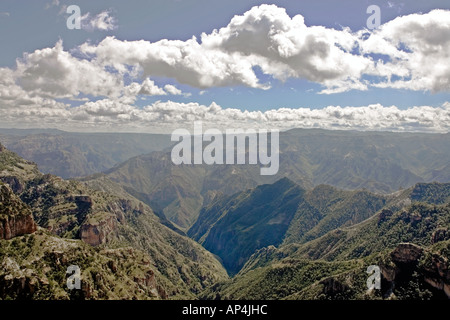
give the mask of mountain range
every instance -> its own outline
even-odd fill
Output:
[[[258,165],[172,165],[169,147],[156,141],[159,150],[143,155],[137,155],[100,173],[70,180],[39,172],[38,165],[0,146],[0,264],[0,298],[55,299],[417,299],[450,297],[450,198],[449,169],[450,139],[448,134],[373,133],[314,130],[291,130],[280,134],[280,172],[274,176],[260,176]],[[82,270],[83,286],[81,292],[65,289],[66,267],[78,263]],[[382,276],[381,290],[368,290],[366,268],[372,265],[380,266]],[[59,132],[38,132],[16,138],[17,146],[29,139],[46,139],[44,135],[64,135]],[[46,153],[45,143],[40,141],[41,153]],[[111,155],[105,146],[97,152]]]
[[[83,288],[78,298],[136,299],[141,298],[192,298],[205,287],[228,277],[224,269],[214,256],[192,240],[166,227],[148,206],[129,195],[116,196],[112,194],[93,190],[74,180],[68,181],[53,175],[40,173],[34,163],[25,160],[1,146],[0,151],[0,176],[2,196],[0,210],[2,229],[0,260],[3,265],[0,275],[0,298],[70,298],[71,294],[63,281],[67,267],[77,264],[82,270]],[[127,275],[123,280],[121,275]]]
[[[21,156],[38,164],[41,172],[54,174],[63,178],[69,178],[80,177],[104,171],[132,157],[158,150],[163,150],[172,144],[168,135],[148,134],[118,133],[87,133],[67,132],[59,130],[41,129],[0,129],[0,141],[10,150],[15,152]]]
[[[450,184],[420,184],[404,192],[392,206],[382,209],[376,214],[358,224],[337,228],[313,240],[304,243],[286,242],[278,247],[268,246],[258,250],[251,256],[237,275],[230,281],[217,284],[202,294],[204,299],[218,298],[227,299],[391,299],[415,299],[446,298],[450,297],[450,265],[449,261],[450,239],[449,229],[450,221],[450,208],[449,201]],[[368,277],[366,270],[371,265],[379,266],[382,273],[381,291],[367,291],[366,281]],[[443,197],[438,201],[429,196],[430,191],[440,193]]]
[[[450,134],[421,134],[382,132],[378,133],[294,129],[280,134],[280,168],[278,174],[271,176],[261,176],[258,165],[176,165],[171,162],[170,149],[134,157],[100,174],[85,178],[84,181],[109,180],[120,185],[129,193],[151,206],[154,210],[162,213],[179,228],[187,231],[197,219],[201,209],[219,194],[231,195],[264,184],[274,183],[285,176],[305,189],[311,189],[319,185],[324,184],[347,190],[357,190],[366,189],[372,192],[386,194],[410,187],[419,182],[448,182],[450,163]]]

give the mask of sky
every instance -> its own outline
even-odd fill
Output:
[[[207,126],[220,128],[243,127],[288,129],[294,127],[340,129],[439,132],[449,132],[450,121],[450,2],[445,0],[416,1],[356,0],[279,1],[155,0],[105,1],[43,0],[0,0],[0,126],[19,128],[41,127],[75,131],[110,131],[165,132],[192,125],[195,120],[202,120]],[[372,4],[379,7],[379,25],[372,26],[374,11],[367,10]],[[75,20],[74,4],[79,10],[79,19]],[[78,20],[80,27],[72,28]]]

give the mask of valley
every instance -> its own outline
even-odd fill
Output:
[[[283,1],[156,0],[144,1],[94,1],[36,0],[26,2],[0,0],[0,183],[0,313],[26,317],[71,315],[94,317],[90,306],[104,319],[122,312],[128,317],[204,318],[301,318],[310,314],[322,318],[372,315],[395,318],[389,306],[403,318],[417,317],[419,309],[431,315],[450,299],[450,1],[357,1],[353,0]]]
[[[450,183],[446,180],[450,148],[448,135],[341,132],[317,130],[293,130],[280,133],[280,172],[274,176],[260,176],[258,165],[174,165],[170,158],[170,149],[158,140],[151,145],[162,150],[135,156],[102,172],[75,179],[64,179],[52,174],[39,172],[40,162],[56,173],[68,164],[50,162],[32,150],[32,162],[2,146],[0,152],[1,201],[0,206],[0,264],[0,298],[29,299],[310,299],[441,299],[449,296],[450,276],[449,266],[450,231]],[[20,151],[27,148],[29,141],[61,138],[62,133],[38,132],[24,136],[3,138]],[[65,268],[72,264],[81,265],[83,289],[75,293],[65,288]],[[369,265],[381,266],[382,290],[368,292],[365,283]],[[39,154],[55,149],[65,149],[67,145],[38,142]],[[96,150],[107,159],[114,153],[105,147]],[[95,136],[89,143],[95,148]]]
[[[450,134],[414,134],[410,133],[339,131],[293,129],[280,134],[280,168],[275,176],[260,176],[260,165],[174,165],[171,161],[170,150],[153,152],[149,154],[134,157],[100,174],[83,178],[86,183],[95,183],[96,178],[102,181],[109,180],[118,184],[131,194],[163,214],[178,227],[186,231],[195,223],[202,208],[218,195],[231,195],[264,184],[272,184],[285,176],[306,190],[324,184],[346,190],[359,190],[364,189],[376,193],[387,194],[408,188],[419,182],[447,182],[446,177],[450,156]]]

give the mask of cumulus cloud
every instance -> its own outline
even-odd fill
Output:
[[[413,14],[400,17],[388,22],[373,32],[367,40],[361,42],[362,53],[377,53],[389,56],[389,61],[385,62],[379,61],[375,67],[373,74],[388,79],[372,85],[379,87],[386,87],[417,90],[429,90],[435,92],[450,90],[450,44],[450,11],[442,10],[434,10],[427,14]],[[396,79],[392,80],[395,75]]]
[[[174,86],[169,84],[167,85],[165,85],[164,88],[169,94],[176,95],[181,95],[182,93],[183,92]]]
[[[138,95],[150,96],[165,95],[188,95],[173,85],[165,85],[163,89],[148,77],[143,80],[139,79],[137,70],[128,68],[119,68],[120,70],[109,68],[99,63],[94,59],[81,59],[64,50],[61,39],[51,48],[47,48],[24,54],[23,58],[17,60],[17,66],[15,70],[4,68],[0,69],[1,76],[0,83],[7,83],[9,92],[21,92],[22,96],[26,95],[53,99],[64,98],[79,100],[78,95],[90,95],[96,97],[107,97],[111,99],[118,99],[126,103],[133,103]],[[125,87],[123,80],[126,76],[134,81]]]
[[[111,10],[101,11],[98,15],[92,16],[89,12],[81,17],[81,28],[88,31],[100,30],[101,31],[109,31],[113,30],[117,28],[117,19],[111,15]]]
[[[372,32],[365,30],[354,32],[347,28],[337,30],[320,26],[307,26],[302,15],[290,17],[285,10],[274,5],[261,5],[233,18],[227,26],[208,34],[202,33],[200,42],[194,37],[186,41],[162,40],[153,43],[146,41],[122,41],[109,36],[97,45],[84,44],[80,51],[94,55],[99,63],[119,68],[124,65],[136,65],[143,69],[145,76],[156,75],[175,79],[179,82],[203,89],[211,87],[241,85],[255,88],[268,89],[271,85],[260,82],[254,70],[258,66],[264,73],[282,81],[291,78],[300,78],[321,84],[324,88],[321,93],[330,94],[352,90],[367,90],[369,86],[400,88],[415,90],[450,91],[449,63],[450,11],[434,10],[427,14],[415,14],[396,18]],[[363,79],[365,75],[378,76],[380,80],[373,84]],[[380,53],[388,57],[386,62],[373,60],[373,55]]]
[[[118,68],[125,64],[141,66],[146,76],[153,75],[174,78],[179,82],[200,88],[223,86],[243,85],[255,88],[268,89],[269,85],[260,82],[253,68],[259,66],[263,72],[283,81],[292,77],[301,78],[320,83],[329,88],[340,87],[342,91],[354,88],[365,90],[366,85],[357,81],[367,69],[373,68],[373,61],[369,58],[351,53],[357,44],[359,38],[347,29],[340,31],[319,26],[307,27],[301,14],[290,18],[284,9],[273,5],[263,5],[253,8],[241,16],[235,16],[227,26],[210,34],[202,34],[200,43],[195,37],[186,41],[162,40],[153,43],[146,41],[122,41],[109,36],[97,45],[86,44],[80,47],[82,52],[95,55],[98,61],[106,65],[112,65]]]
[[[83,53],[95,55],[97,61],[106,66],[110,65],[120,70],[125,65],[139,66],[143,70],[144,76],[161,76],[175,79],[179,82],[196,87],[205,88],[219,86],[243,85],[258,88],[266,88],[259,81],[252,69],[254,65],[249,59],[244,59],[238,54],[229,54],[220,50],[205,50],[194,37],[186,41],[172,40],[163,40],[153,43],[144,40],[136,41],[122,41],[111,37],[107,37],[97,45],[84,44],[79,48]]]
[[[127,86],[123,90],[123,94],[119,100],[125,103],[133,103],[136,99],[138,95],[151,96],[181,95],[183,95],[186,97],[190,96],[190,93],[184,93],[173,85],[167,84],[162,88],[157,86],[154,81],[147,77],[142,83],[134,82]]]
[[[292,18],[288,16],[284,8],[280,8],[274,5],[263,5],[253,8],[241,16],[235,16],[227,26],[210,34],[202,34],[202,42],[206,48],[219,48],[230,53],[239,53],[251,59],[255,59],[264,72],[282,80],[293,77],[305,79],[322,84],[327,87],[333,87],[339,83],[339,87],[365,89],[365,86],[357,81],[365,70],[372,66],[372,61],[365,57],[352,54],[352,50],[357,46],[358,38],[348,29],[339,30],[331,29],[320,26],[306,26],[303,16],[297,15]]]
[[[137,95],[146,95],[150,96],[159,95],[165,95],[167,94],[163,89],[159,87],[149,78],[147,78],[140,84],[136,82],[131,83],[131,84],[124,88],[125,96],[130,97],[130,96],[134,97]]]
[[[40,112],[41,108],[49,111],[53,109],[58,110],[66,109],[67,105],[57,102],[53,99],[34,95],[29,93],[20,86],[16,84],[15,75],[14,71],[8,68],[0,68],[0,110],[2,113],[2,120],[5,121],[9,119],[12,123],[16,123],[22,119],[23,112],[29,112],[32,110],[31,112]]]
[[[450,128],[450,103],[445,103],[441,107],[417,106],[402,110],[394,106],[385,107],[379,104],[357,107],[330,106],[322,109],[299,108],[295,109],[285,108],[264,111],[249,111],[229,108],[225,109],[214,103],[208,106],[195,103],[181,103],[170,101],[163,102],[159,101],[147,106],[140,108],[119,100],[105,99],[87,102],[78,107],[71,107],[61,104],[55,104],[39,105],[41,101],[29,104],[25,109],[12,104],[10,108],[0,108],[0,125],[10,121],[20,114],[22,126],[39,124],[45,127],[51,126],[63,129],[79,130],[83,128],[100,131],[115,130],[168,133],[177,128],[190,128],[194,121],[202,121],[205,128],[218,128],[222,130],[229,128],[264,128],[268,129],[313,128],[352,130],[443,132],[448,132]]]
[[[127,75],[134,78],[137,73],[144,79],[151,77],[166,77],[191,86],[204,89],[213,87],[241,85],[254,88],[269,89],[271,84],[261,82],[254,71],[257,66],[262,72],[282,81],[291,78],[300,78],[321,84],[324,89],[319,93],[330,94],[352,90],[366,90],[370,87],[428,90],[435,92],[450,90],[450,11],[434,10],[426,14],[415,14],[399,17],[381,26],[372,32],[365,30],[354,32],[348,29],[338,30],[317,26],[307,26],[302,15],[290,17],[285,10],[274,5],[261,5],[233,18],[227,26],[208,34],[202,33],[200,42],[194,37],[185,41],[164,39],[156,42],[119,40],[113,37],[107,37],[97,44],[84,43],[75,51],[89,58],[83,59],[77,58],[71,53],[63,50],[62,43],[58,42],[53,48],[47,48],[25,55],[17,64],[17,82],[28,92],[46,97],[68,97],[80,94],[99,96],[116,97],[122,94],[129,98],[130,93],[154,95],[181,95],[180,90],[168,84],[164,89],[151,88],[148,83],[123,88],[123,77]],[[114,27],[114,19],[108,10],[93,17],[88,13],[82,17],[82,25],[86,28],[108,30]],[[373,54],[384,54],[388,59],[374,61]],[[377,77],[377,81],[363,80],[366,75]]]
[[[172,84],[160,86],[152,80],[161,77],[202,89],[224,86],[243,86],[269,90],[270,84],[262,82],[255,73],[256,68],[272,78],[284,81],[290,78],[300,78],[323,85],[322,94],[330,94],[352,90],[366,90],[371,87],[394,88],[449,92],[450,86],[450,11],[434,10],[425,14],[415,14],[396,18],[373,31],[364,30],[353,32],[348,29],[337,30],[320,26],[307,26],[302,15],[290,17],[285,10],[274,5],[261,5],[233,18],[227,26],[188,40],[128,41],[107,37],[97,44],[85,43],[75,50],[65,51],[60,40],[54,47],[37,50],[18,59],[16,69],[0,68],[0,121],[14,123],[60,123],[78,128],[82,125],[101,128],[135,127],[142,129],[160,127],[165,130],[169,127],[198,120],[220,125],[245,127],[257,126],[285,128],[294,127],[308,127],[389,130],[448,131],[450,124],[450,103],[440,107],[420,106],[402,110],[394,106],[373,105],[358,107],[331,106],[320,110],[301,108],[251,112],[234,109],[224,109],[213,103],[209,107],[195,103],[156,102],[141,109],[134,104],[138,96],[151,96],[188,95]],[[83,18],[85,28],[110,31],[116,23],[109,10],[94,16],[86,13]],[[86,95],[94,98],[76,108],[57,101],[62,98],[75,100],[86,99]],[[383,54],[383,59],[375,59],[377,54]],[[366,75],[378,80],[369,82]]]
[[[81,93],[96,96],[107,96],[114,97],[120,95],[118,90],[122,85],[122,78],[117,74],[106,71],[103,67],[90,62],[90,61],[76,58],[68,52],[63,50],[62,41],[58,41],[54,47],[37,50],[30,54],[25,54],[23,59],[18,59],[15,74],[17,81],[21,86],[25,90],[31,94],[47,97],[60,98],[68,98],[76,96]]]

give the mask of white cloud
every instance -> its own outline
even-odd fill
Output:
[[[180,82],[196,87],[207,88],[207,87],[241,85],[260,88],[266,87],[260,84],[252,69],[252,63],[238,54],[229,54],[219,50],[206,50],[199,44],[195,38],[186,41],[170,40],[163,40],[153,43],[146,41],[124,41],[118,40],[113,37],[107,37],[97,45],[84,44],[79,48],[82,52],[95,55],[98,62],[104,65],[111,65],[118,69],[123,68],[123,65],[136,65],[143,69],[144,76],[159,76],[172,78]]]
[[[121,41],[109,36],[97,45],[86,44],[81,47],[81,51],[96,55],[99,62],[105,65],[113,65],[117,68],[125,64],[136,65],[142,68],[146,77],[154,75],[173,78],[179,82],[203,89],[211,87],[242,85],[255,88],[267,89],[269,85],[260,82],[254,71],[254,67],[258,66],[265,73],[283,81],[289,78],[300,78],[321,84],[324,88],[321,93],[329,94],[347,91],[352,89],[366,90],[372,85],[381,87],[404,88],[415,90],[450,91],[449,63],[450,11],[436,10],[426,14],[415,14],[394,19],[371,33],[366,30],[352,33],[349,29],[338,30],[317,26],[307,26],[301,14],[290,18],[284,9],[273,5],[262,5],[253,8],[242,15],[234,17],[226,27],[214,31],[210,34],[202,34],[200,43],[195,37],[186,41],[162,40],[153,43],[146,41]],[[389,62],[374,61],[371,54],[381,53],[389,57]],[[381,80],[375,84],[362,80],[365,75],[379,76]],[[406,46],[409,50],[402,50],[402,45]],[[397,80],[394,75],[402,79]]]
[[[232,53],[239,53],[251,59],[255,59],[264,72],[282,80],[292,77],[301,78],[320,83],[327,87],[334,87],[336,83],[347,90],[356,86],[359,89],[365,89],[365,85],[356,82],[364,71],[371,66],[372,61],[365,57],[352,54],[351,51],[356,47],[358,39],[348,28],[340,31],[319,26],[306,27],[303,16],[297,15],[292,18],[288,16],[285,9],[272,5],[262,5],[253,8],[241,16],[235,16],[226,27],[207,35],[202,34],[202,42],[206,48],[217,48]]]
[[[188,92],[183,92],[179,89],[177,88],[173,85],[168,84],[164,86],[164,89],[168,94],[173,95],[183,95],[184,97],[188,97],[192,96],[192,94]]]
[[[119,40],[113,37],[107,37],[97,44],[84,43],[77,51],[64,51],[61,40],[52,48],[46,48],[25,54],[14,69],[0,68],[0,122],[19,125],[23,123],[47,125],[54,124],[76,128],[135,128],[144,131],[148,128],[165,130],[169,127],[187,125],[194,120],[203,120],[213,126],[247,127],[256,126],[285,128],[298,127],[342,128],[380,130],[448,131],[450,124],[450,103],[438,108],[428,106],[412,107],[405,110],[377,105],[358,107],[331,106],[320,110],[312,110],[304,108],[249,112],[235,109],[223,109],[214,103],[207,107],[196,103],[157,102],[143,108],[134,106],[137,96],[178,95],[190,96],[173,85],[158,86],[152,79],[159,77],[171,78],[180,83],[204,89],[221,86],[243,86],[266,89],[270,86],[261,82],[253,69],[257,66],[265,73],[283,81],[289,78],[302,78],[323,85],[322,95],[347,91],[351,89],[362,90],[373,87],[450,92],[450,11],[436,10],[426,14],[415,14],[397,18],[372,31],[335,30],[319,26],[307,26],[302,16],[289,17],[284,9],[269,4],[253,8],[241,16],[235,16],[226,27],[201,36],[201,42],[194,38],[184,41],[163,39],[157,42]],[[108,10],[92,18],[88,13],[84,19],[93,28],[106,30],[115,24]],[[81,100],[93,95],[93,99],[75,108],[54,100],[62,98]],[[365,75],[380,77],[378,82],[363,80]],[[385,54],[387,59],[374,61],[373,54]]]
[[[157,42],[141,41],[122,41],[109,36],[97,44],[83,44],[77,52],[88,55],[90,59],[79,59],[63,49],[60,41],[52,48],[47,48],[28,54],[17,63],[17,83],[30,94],[46,97],[75,97],[79,94],[117,98],[123,94],[128,100],[132,94],[162,95],[166,94],[190,96],[171,85],[157,89],[148,83],[137,91],[141,76],[145,79],[156,76],[171,78],[181,83],[204,89],[212,87],[240,85],[255,88],[268,89],[269,85],[260,82],[253,68],[258,67],[265,73],[283,81],[289,78],[300,78],[321,84],[324,89],[318,93],[331,94],[352,90],[366,90],[370,87],[395,88],[415,90],[450,91],[450,11],[434,10],[427,14],[415,14],[396,18],[370,33],[366,30],[354,33],[348,29],[338,30],[317,26],[307,26],[301,14],[290,18],[284,9],[273,5],[261,5],[233,18],[227,26],[208,34],[202,34],[200,43],[195,37],[186,41],[164,39]],[[88,13],[84,15],[82,24],[86,28],[108,30],[114,27],[115,20],[107,10],[93,17]],[[374,61],[371,55],[381,53],[390,57],[385,61]],[[122,85],[124,75],[130,76],[134,82],[126,88]],[[372,82],[363,79],[364,75],[377,76],[380,81]]]
[[[289,17],[284,9],[273,5],[262,5],[253,8],[242,15],[233,17],[227,26],[208,34],[202,34],[200,43],[195,37],[186,41],[164,39],[153,43],[146,41],[122,41],[109,36],[98,44],[85,44],[80,47],[81,52],[91,55],[93,59],[78,59],[63,49],[61,44],[26,55],[24,61],[18,62],[19,83],[26,91],[47,96],[62,97],[75,96],[79,93],[112,97],[117,96],[122,89],[120,75],[129,74],[129,65],[141,71],[144,79],[155,76],[172,78],[179,82],[203,89],[212,87],[241,85],[255,88],[268,89],[269,85],[260,82],[253,68],[258,66],[265,73],[283,81],[289,78],[300,78],[321,84],[324,89],[319,93],[330,94],[354,90],[366,90],[370,87],[397,88],[415,90],[450,91],[450,11],[436,10],[426,14],[414,14],[396,18],[370,33],[366,40],[367,30],[354,33],[348,29],[338,30],[317,26],[307,26],[302,15]],[[93,17],[87,12],[82,19],[83,28],[93,30],[110,30],[115,28],[115,20],[108,9]],[[386,54],[389,58],[386,62],[373,60],[371,54]],[[364,75],[378,76],[380,80],[376,82],[362,81]],[[168,86],[166,93],[180,95],[179,89]],[[106,67],[113,67],[117,72],[106,71]]]
[[[76,58],[63,49],[62,41],[58,41],[54,47],[37,50],[30,54],[25,54],[23,59],[18,59],[15,74],[17,81],[21,86],[25,90],[31,94],[40,96],[57,98],[74,97],[81,93],[96,96],[102,96],[115,97],[120,94],[120,90],[123,81],[119,74],[106,71],[103,67],[89,61]]]
[[[142,108],[137,107],[120,100],[103,99],[96,101],[89,101],[78,107],[71,107],[56,102],[43,104],[44,100],[34,101],[28,101],[28,105],[11,104],[8,108],[0,108],[0,125],[6,125],[17,124],[16,127],[38,124],[44,127],[53,127],[72,130],[123,131],[157,132],[168,133],[177,128],[190,128],[195,120],[203,120],[204,127],[224,129],[229,128],[265,128],[270,129],[309,128],[367,130],[412,131],[425,132],[448,132],[450,128],[450,103],[446,103],[440,107],[418,106],[402,110],[394,106],[386,107],[379,104],[357,107],[349,107],[331,106],[321,109],[298,108],[296,109],[284,108],[265,111],[244,111],[236,109],[225,109],[214,103],[208,106],[195,103],[180,103],[171,101],[163,102],[159,101]],[[0,85],[0,103],[5,103],[2,98]]]
[[[320,83],[327,87],[333,88],[338,84],[346,90],[350,88],[366,89],[365,85],[357,81],[363,72],[373,66],[371,59],[349,53],[357,43],[358,38],[348,30],[339,31],[322,27],[307,27],[301,14],[290,18],[283,8],[279,8],[273,5],[264,5],[252,8],[242,16],[235,16],[227,26],[210,34],[202,34],[200,44],[195,37],[186,41],[162,40],[153,43],[146,41],[121,41],[109,36],[97,45],[86,44],[80,47],[83,52],[95,55],[100,63],[114,65],[117,69],[122,64],[139,65],[144,71],[145,76],[153,75],[173,78],[182,83],[201,88],[224,86],[243,85],[255,88],[268,89],[269,85],[260,83],[253,68],[258,65],[264,72],[282,80],[292,77],[303,78]]]
[[[0,17],[9,17],[10,15],[10,13],[8,12],[0,12]]]
[[[155,95],[165,95],[167,94],[163,89],[159,87],[149,78],[147,78],[140,84],[136,82],[134,82],[125,88],[125,95],[129,96],[144,95],[154,96]]]
[[[134,82],[127,86],[123,90],[123,94],[119,100],[123,103],[127,103],[131,104],[135,102],[137,95],[154,96],[160,95],[163,96],[168,94],[164,90],[156,85],[150,78],[146,78],[142,83]]]
[[[81,17],[81,28],[88,31],[100,30],[101,31],[109,31],[113,30],[117,28],[117,19],[111,15],[111,11],[109,9],[98,14],[91,18],[91,13],[87,13]]]
[[[10,119],[12,122],[16,123],[21,121],[21,112],[27,112],[26,109],[37,109],[41,108],[49,110],[53,108],[55,109],[63,109],[68,106],[58,102],[53,99],[46,98],[34,95],[31,94],[15,83],[16,81],[14,71],[7,68],[0,68],[0,108],[3,113],[3,117],[2,120]]]
[[[174,95],[181,95],[182,93],[182,91],[174,86],[169,84],[168,84],[164,86],[164,90],[168,92],[169,94]]]
[[[0,69],[3,76],[0,83],[9,83],[8,92],[22,92],[17,97],[25,95],[46,98],[64,98],[79,100],[79,95],[91,95],[95,97],[106,97],[113,100],[119,100],[124,103],[134,103],[138,95],[153,96],[159,95],[163,96],[168,94],[175,95],[188,95],[172,85],[167,85],[163,88],[158,87],[152,79],[146,78],[140,82],[138,78],[138,70],[122,68],[116,70],[97,63],[96,59],[83,59],[77,58],[63,49],[62,41],[60,39],[53,48],[48,48],[25,54],[23,58],[17,60],[17,66],[15,70],[4,68]],[[123,79],[125,75],[135,80],[128,85],[124,87]]]
[[[426,14],[413,14],[400,17],[388,22],[373,32],[366,41],[361,42],[362,53],[375,53],[389,55],[390,62],[378,62],[372,74],[387,78],[387,80],[373,86],[418,90],[429,90],[434,92],[445,91],[450,91],[450,45],[450,11],[440,10],[434,10]],[[390,80],[396,75],[399,79]]]

